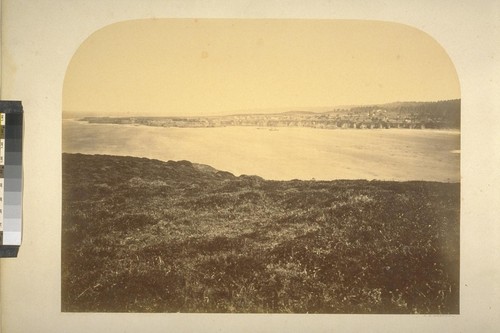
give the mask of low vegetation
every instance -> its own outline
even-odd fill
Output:
[[[63,154],[62,273],[62,311],[130,312],[371,313],[459,313],[459,184],[427,182],[389,182],[354,180],[322,181],[267,181],[255,176],[238,176],[186,161],[168,162],[138,158],[97,155]]]

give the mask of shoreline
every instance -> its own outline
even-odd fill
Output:
[[[441,133],[454,134],[458,135],[462,133],[460,129],[453,129],[445,128],[441,129],[421,128],[342,128],[338,127],[334,128],[329,128],[306,126],[272,126],[250,125],[236,125],[214,126],[160,126],[141,124],[126,123],[122,124],[109,122],[110,123],[104,122],[101,123],[97,122],[91,122],[77,118],[66,118],[61,121],[64,122],[83,123],[87,125],[108,125],[128,127],[146,127],[157,128],[180,129],[205,129],[228,128],[253,128],[259,130],[263,130],[278,131],[282,129],[288,129],[290,128],[297,129],[301,128],[317,130],[325,130],[330,131],[334,130],[350,132],[353,131],[359,132],[363,131],[366,132],[399,131],[424,132]]]

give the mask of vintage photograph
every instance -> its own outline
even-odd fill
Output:
[[[61,311],[69,312],[290,313],[361,314],[458,314],[460,310],[460,88],[456,70],[445,50],[430,35],[404,24],[357,20],[211,19],[147,19],[120,22],[98,30],[80,45],[68,66],[63,86],[62,161]]]

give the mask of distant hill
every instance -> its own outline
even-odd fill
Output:
[[[433,102],[395,102],[386,104],[363,106],[350,108],[349,111],[353,113],[359,113],[368,112],[374,110],[383,110],[387,111],[387,117],[410,117],[416,121],[424,122],[433,121],[440,123],[440,127],[455,128],[460,128],[461,106],[461,99],[456,99],[454,100],[449,100]]]

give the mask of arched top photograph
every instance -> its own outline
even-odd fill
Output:
[[[457,71],[445,49],[431,35],[410,26],[392,22],[357,20],[257,19],[157,19],[123,21],[96,30],[76,49],[65,74],[62,99],[62,253],[61,304],[63,312],[306,313],[453,314],[459,313],[460,171],[461,90]]]

